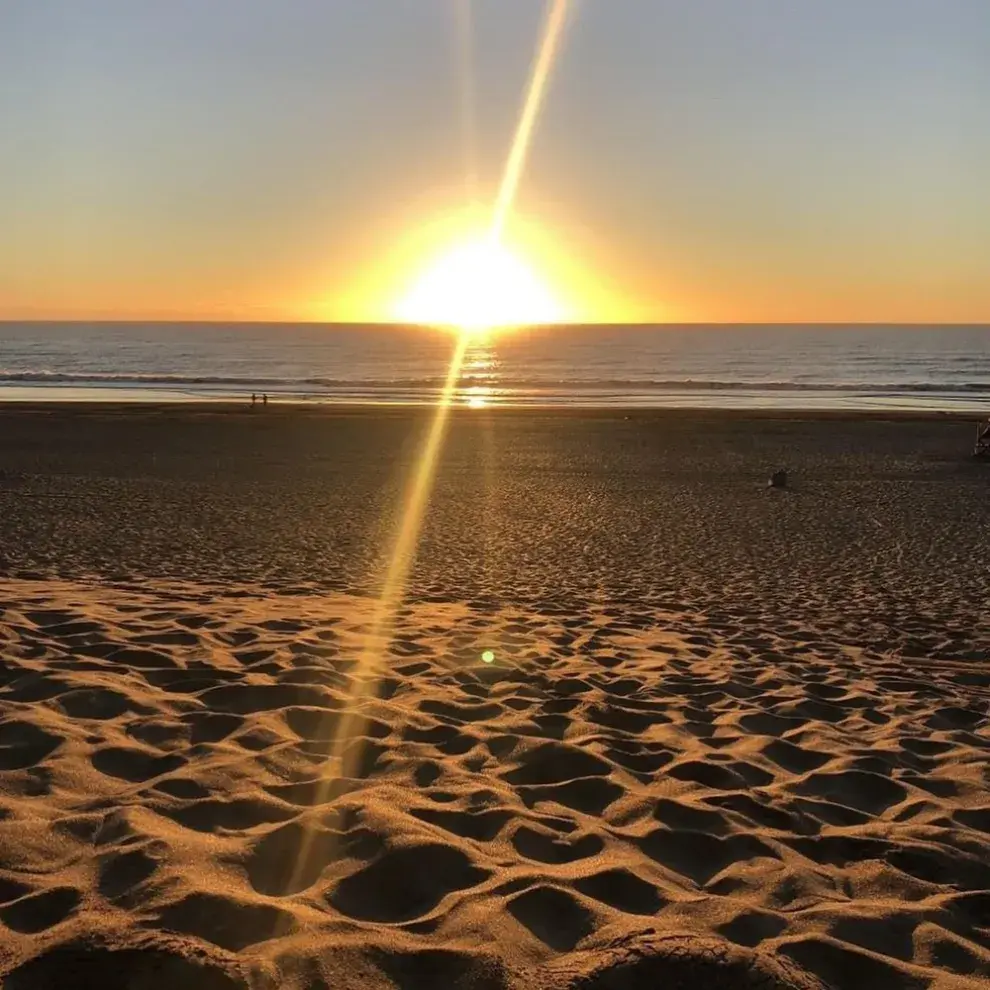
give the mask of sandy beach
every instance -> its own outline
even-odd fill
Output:
[[[395,633],[375,665],[360,663],[429,410],[61,405],[0,407],[0,974],[4,988],[383,990],[441,986],[474,990],[623,990],[641,987],[788,990],[963,990],[990,977],[990,466],[971,461],[972,422],[946,417],[462,409],[453,413]],[[769,473],[787,468],[788,489],[767,489]]]

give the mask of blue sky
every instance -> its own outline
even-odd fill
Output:
[[[0,33],[0,176],[6,188],[0,202],[0,316],[294,316],[318,294],[329,317],[380,316],[347,310],[350,291],[410,227],[463,204],[467,163],[477,163],[480,196],[493,196],[518,114],[546,7],[540,0],[472,0],[471,84],[467,88],[455,0],[10,0]],[[976,0],[575,0],[516,206],[605,285],[638,318],[826,320],[990,320],[990,4]],[[473,95],[475,148],[467,152],[464,94]]]

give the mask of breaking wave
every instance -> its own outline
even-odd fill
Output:
[[[542,377],[520,378],[465,375],[461,380],[462,387],[480,386],[500,392],[626,390],[715,391],[732,390],[755,391],[821,392],[826,391],[865,393],[990,393],[990,381],[964,382],[834,382],[735,380],[628,378],[566,378]],[[82,372],[74,373],[39,371],[6,371],[0,368],[0,384],[19,384],[122,387],[155,387],[198,390],[214,388],[224,392],[270,389],[282,391],[335,390],[438,390],[444,386],[443,377],[349,378],[310,377],[303,378],[273,377]]]

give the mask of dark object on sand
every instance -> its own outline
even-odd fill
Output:
[[[990,457],[990,419],[977,424],[976,440],[974,445],[973,456],[983,458]]]
[[[769,481],[769,487],[778,488],[783,488],[787,487],[788,476],[786,470],[778,470],[771,475]]]

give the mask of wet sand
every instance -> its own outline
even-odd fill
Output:
[[[142,987],[414,988],[822,987],[978,987],[990,971],[990,621],[987,616],[990,466],[971,461],[972,424],[946,417],[458,410],[453,416],[395,638],[377,670],[357,666],[401,506],[430,414],[412,409],[73,407],[0,407],[0,967],[5,987]],[[768,490],[768,475],[787,467],[789,489]]]

